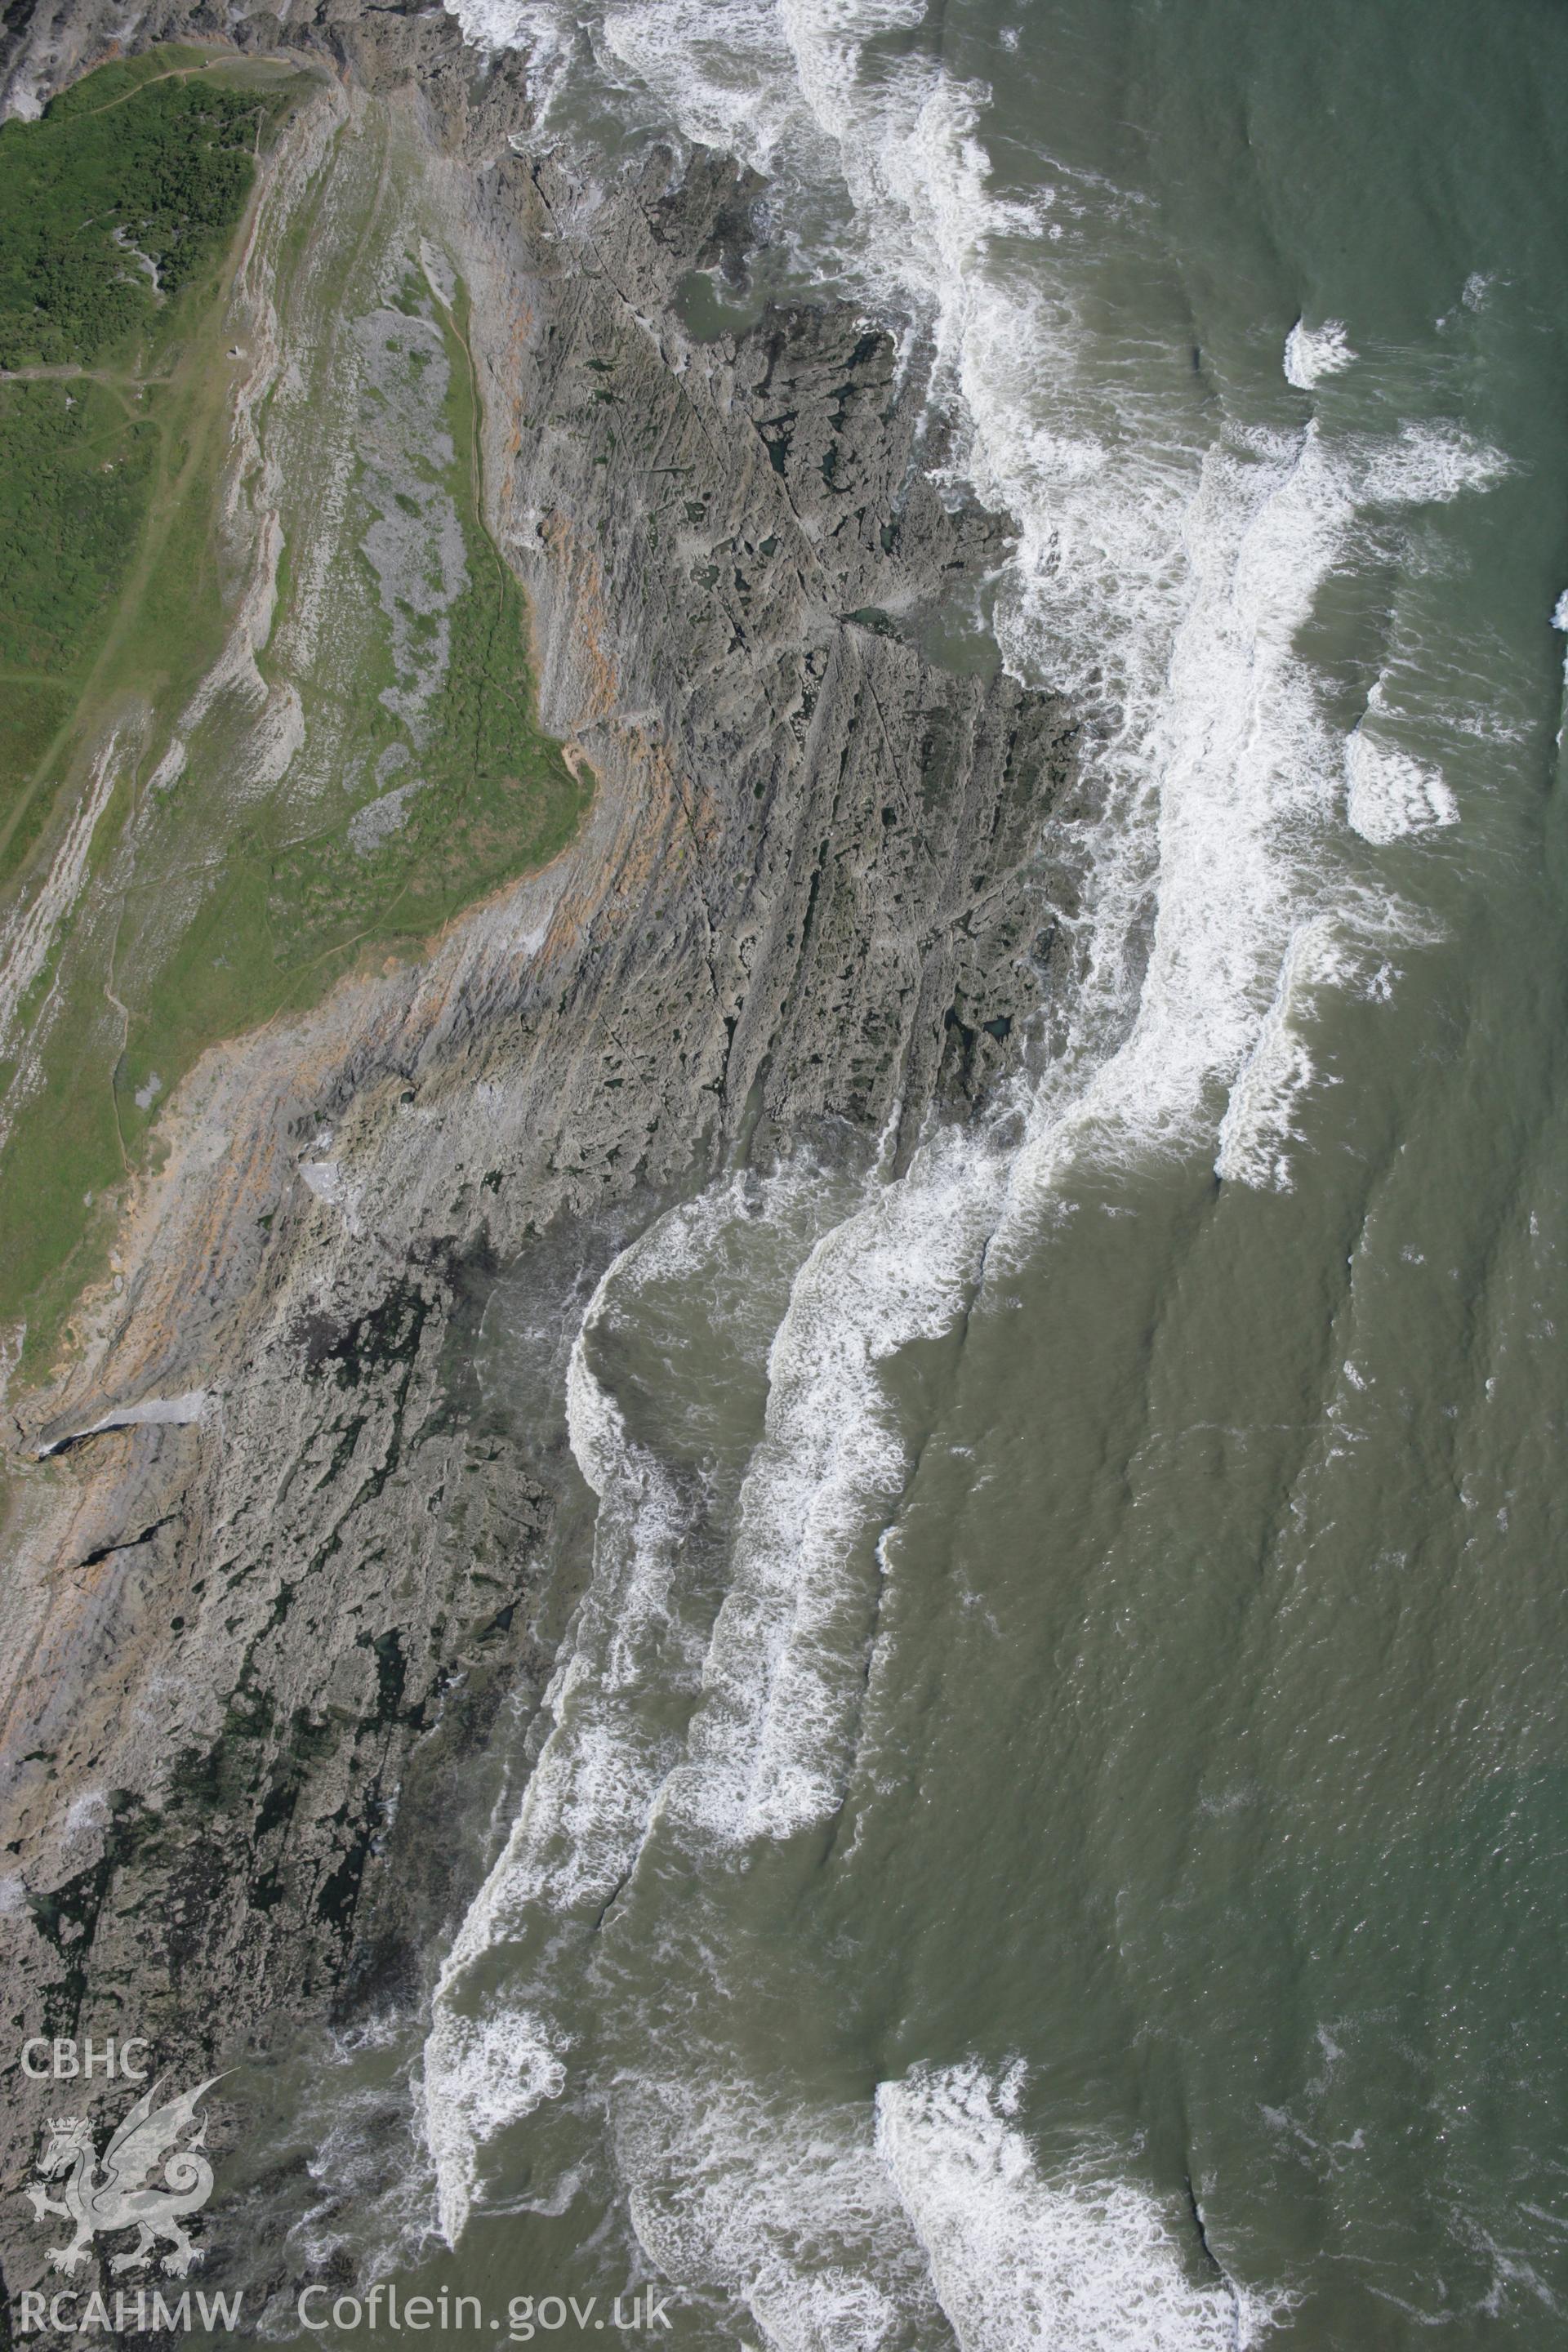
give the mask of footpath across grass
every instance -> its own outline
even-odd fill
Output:
[[[0,127],[0,369],[91,364],[155,331],[169,302],[220,257],[250,192],[258,132],[273,101],[268,93],[223,87],[201,51],[175,49],[108,65],[56,98],[37,121],[13,121]]]
[[[479,402],[465,287],[434,253],[420,151],[392,108],[374,106],[331,128],[304,175],[287,159],[252,206],[257,168],[295,107],[324,103],[321,80],[289,63],[164,48],[91,73],[34,122],[0,131],[0,932],[38,904],[111,731],[122,748],[83,868],[0,1047],[0,1339],[26,1326],[23,1378],[45,1374],[84,1285],[102,1275],[129,1179],[156,1152],[160,1114],[207,1046],[311,1003],[359,961],[413,957],[462,908],[553,856],[575,833],[592,788],[538,725],[522,593],[486,527]],[[263,454],[247,459],[231,430],[236,388],[254,365],[254,304],[228,306],[240,247],[284,355],[275,381],[250,410]],[[236,665],[225,645],[269,542],[279,554],[270,628]]]
[[[166,390],[182,350],[211,306],[254,179],[256,152],[286,101],[279,89],[227,87],[208,54],[182,47],[106,66],[55,99],[39,120],[0,126],[0,885],[20,868],[49,812],[49,787],[76,704],[110,635],[163,476],[172,404]]]

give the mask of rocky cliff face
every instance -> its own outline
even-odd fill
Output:
[[[543,1300],[674,1192],[795,1139],[851,1157],[889,1129],[904,1153],[926,1120],[966,1117],[1032,1034],[1050,973],[1038,908],[1070,896],[1072,725],[1059,705],[926,658],[921,622],[995,562],[999,525],[942,506],[925,477],[919,381],[900,382],[889,340],[834,309],[772,311],[740,340],[697,343],[677,321],[681,279],[746,241],[749,194],[721,158],[654,154],[608,189],[528,146],[527,91],[515,61],[484,71],[447,19],[332,5],[225,25],[230,38],[306,47],[338,67],[345,105],[392,108],[408,123],[472,292],[494,529],[532,599],[542,714],[598,779],[587,827],[552,867],[458,920],[418,962],[348,980],[315,1013],[209,1053],[166,1116],[166,1157],[127,1217],[114,1287],[87,1304],[80,1355],[51,1391],[16,1403],[0,1641],[5,1791],[0,1821],[0,1929],[14,2033],[141,2031],[166,2059],[226,2055],[303,2013],[417,1987],[455,1905],[440,1831],[500,1701],[542,1689],[554,1636],[532,1611],[536,1565],[567,1476],[558,1454],[475,1410],[462,1366],[492,1271],[532,1251]],[[26,100],[93,60],[115,26],[109,9],[61,0],[11,31],[10,89]],[[30,2086],[9,2084],[5,2187],[26,2174],[38,2119]],[[42,2233],[7,2222],[6,2280],[31,2283]],[[136,22],[135,41],[211,25],[160,5]]]

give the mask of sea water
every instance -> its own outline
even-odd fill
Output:
[[[1568,19],[1557,5],[1197,0],[460,0],[471,40],[527,49],[546,130],[611,172],[617,144],[654,136],[720,145],[763,176],[784,278],[884,318],[947,420],[950,482],[1012,516],[1017,541],[977,625],[1019,679],[1072,695],[1089,720],[1095,817],[1082,909],[1064,938],[1069,1013],[1044,1073],[970,1131],[932,1134],[902,1173],[784,1167],[732,1178],[607,1244],[542,1374],[521,1272],[487,1322],[486,1381],[542,1381],[574,1456],[585,1592],[527,1759],[503,1768],[474,1843],[484,1883],[445,1961],[430,2015],[386,2029],[411,2086],[414,2132],[393,2189],[331,2224],[362,2262],[475,2292],[499,2319],[511,2298],[669,2283],[679,2342],[1081,2352],[1557,2345],[1568,2322],[1568,2068],[1562,1958],[1568,1873],[1561,1550],[1565,1209],[1560,604],[1568,579]],[[391,2061],[360,2045],[301,2112],[342,2148]]]

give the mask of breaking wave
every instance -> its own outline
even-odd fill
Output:
[[[1342,321],[1331,320],[1315,330],[1309,330],[1303,320],[1298,320],[1286,340],[1283,364],[1286,380],[1295,388],[1309,392],[1326,377],[1342,372],[1353,362],[1355,356]]]
[[[1247,2352],[1290,2306],[1288,2295],[1250,2294],[1231,2281],[1210,2254],[1215,2283],[1195,2285],[1188,2274],[1169,2214],[1122,2173],[1086,2157],[1061,2179],[1047,2179],[1014,2122],[1022,2085],[1021,2064],[996,2079],[973,2063],[942,2070],[920,2069],[877,2093],[877,2143],[926,2254],[936,2292],[963,2352],[1006,2352],[1018,2344],[1049,2345],[1060,2352]]]
[[[1052,2346],[1056,2352],[1247,2352],[1291,2307],[1288,2294],[1250,2292],[1230,2278],[1211,2248],[1203,2255],[1207,2279],[1195,2283],[1177,2231],[1192,2222],[1165,2207],[1104,2151],[1047,2175],[1016,2120],[1026,2073],[1020,2062],[997,2074],[972,2062],[944,2068],[920,2067],[878,2086],[872,2105],[802,2105],[731,2083],[641,2084],[622,2106],[617,2142],[638,2237],[667,2276],[724,2290],[744,2303],[769,2341],[786,2352],[879,2352],[952,2340],[964,2352],[1009,2352],[1019,2345]]]

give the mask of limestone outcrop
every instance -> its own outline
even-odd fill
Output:
[[[928,1120],[969,1118],[1020,1053],[1044,1050],[1051,961],[1040,906],[1070,909],[1074,728],[1065,706],[924,650],[997,562],[1003,524],[939,498],[919,368],[900,373],[890,339],[836,307],[769,310],[741,337],[700,342],[679,323],[682,282],[745,253],[752,194],[721,157],[650,150],[611,185],[531,142],[523,67],[478,58],[447,18],[344,5],[217,21],[158,3],[135,23],[136,44],[177,32],[303,50],[408,128],[471,290],[493,530],[531,598],[542,718],[597,779],[586,827],[552,867],[462,916],[418,960],[346,979],[315,1012],[209,1052],[164,1113],[163,1158],[127,1213],[113,1286],[84,1303],[78,1351],[52,1388],[11,1400],[12,1496],[0,1599],[0,1940],[16,2034],[137,2030],[207,2070],[295,2018],[417,1990],[468,1884],[453,1884],[448,1822],[500,1703],[538,1704],[559,1633],[534,1617],[535,1567],[571,1473],[561,1454],[479,1396],[466,1367],[495,1270],[533,1263],[546,1305],[676,1192],[797,1142],[853,1158],[888,1130],[905,1155]],[[92,0],[47,0],[10,40],[7,89],[26,103],[97,59],[120,20]],[[24,2177],[47,2086],[12,2084],[4,2183]],[[7,2221],[5,2279],[30,2284],[40,2234]]]

